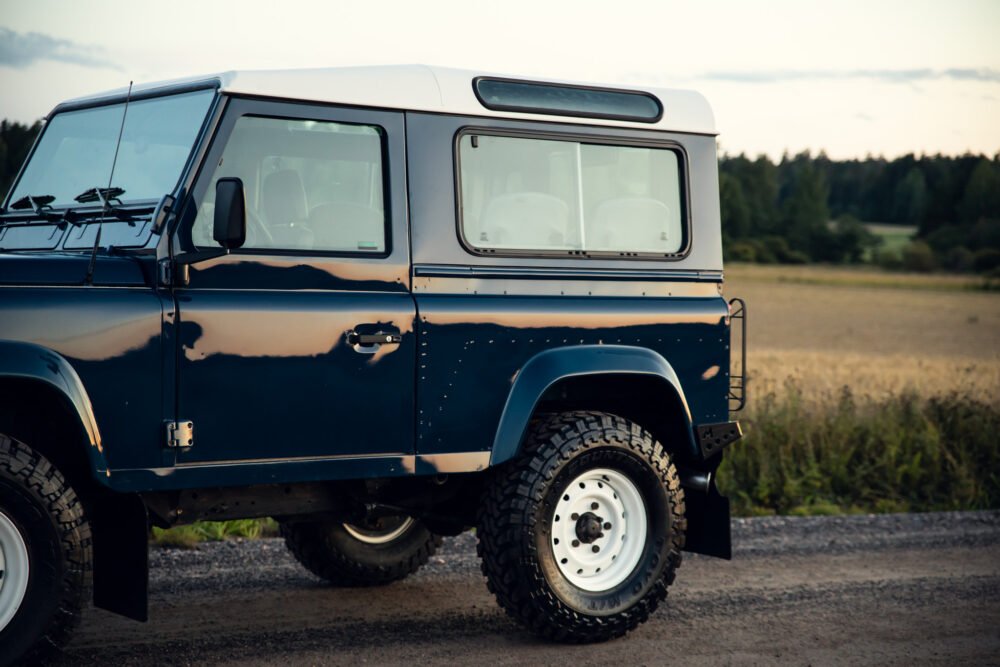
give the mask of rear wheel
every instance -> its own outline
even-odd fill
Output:
[[[46,459],[20,442],[0,434],[0,664],[40,661],[65,643],[78,623],[90,591],[92,559],[91,532],[80,501],[61,473]]]
[[[441,543],[441,537],[431,532],[419,521],[408,516],[383,517],[369,524],[352,524],[329,521],[282,523],[281,532],[288,547],[298,561],[313,573],[335,585],[349,587],[384,585],[402,579],[415,572],[427,561]]]
[[[482,507],[477,532],[483,572],[500,605],[514,618],[545,638],[580,643],[602,641],[621,636],[643,623],[662,601],[680,563],[686,525],[684,500],[677,473],[666,450],[639,426],[617,416],[591,411],[558,414],[538,423],[521,452],[491,483]]]

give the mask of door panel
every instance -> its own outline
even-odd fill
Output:
[[[194,421],[194,447],[178,450],[177,463],[370,456],[414,453],[415,306],[410,290],[404,171],[404,130],[401,113],[232,100],[205,162],[212,167],[200,176],[193,190],[194,206],[183,214],[179,233],[180,253],[210,250],[215,180],[235,176],[244,182],[248,215],[247,245],[231,254],[191,264],[188,285],[175,291],[179,316],[177,419]],[[368,336],[380,332],[388,341],[369,344]],[[351,334],[366,335],[362,345]]]
[[[195,447],[181,453],[181,461],[234,460],[413,452],[413,367],[415,356],[413,301],[408,293],[189,290],[180,296],[180,390],[179,417],[195,422]],[[361,333],[390,332],[401,334],[400,344],[382,346],[372,353],[357,350],[346,340],[349,331]]]

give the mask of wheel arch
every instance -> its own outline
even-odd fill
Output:
[[[91,402],[81,380],[69,362],[56,352],[34,344],[0,340],[0,432],[22,442],[43,456],[62,473],[83,504],[92,530],[94,554],[93,567],[93,599],[96,606],[139,620],[146,620],[147,565],[146,544],[148,524],[145,505],[139,495],[113,493],[106,485],[108,468]]]
[[[531,358],[515,376],[495,435],[490,465],[498,465],[515,457],[524,443],[532,418],[539,412],[568,409],[598,409],[615,413],[641,424],[682,461],[698,459],[698,451],[693,430],[690,409],[676,372],[666,359],[654,351],[640,347],[613,345],[583,345],[547,350]]]
[[[108,467],[91,401],[79,376],[68,361],[56,352],[36,344],[12,341],[0,341],[0,431],[27,443],[55,464],[78,485],[87,485],[95,480],[105,483]]]

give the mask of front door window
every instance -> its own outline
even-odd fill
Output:
[[[212,248],[212,221],[214,209],[215,181],[223,177],[239,177],[244,183],[247,208],[247,240],[242,250],[289,250],[293,251],[380,254],[386,251],[386,223],[385,184],[382,164],[384,132],[377,126],[306,120],[242,116],[237,121],[216,168],[194,224],[192,239],[200,248]]]

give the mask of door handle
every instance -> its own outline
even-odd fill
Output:
[[[363,353],[375,353],[382,345],[391,344],[399,344],[402,340],[401,334],[390,332],[361,333],[351,330],[346,333],[346,342],[353,347],[356,352]]]

